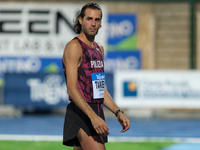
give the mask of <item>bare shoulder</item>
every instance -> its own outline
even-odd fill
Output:
[[[64,51],[80,51],[81,50],[81,46],[79,42],[77,41],[79,40],[74,39],[69,42],[67,44]]]
[[[97,43],[101,50],[103,57],[104,55],[104,48],[98,41]]]
[[[63,57],[63,62],[65,66],[67,63],[67,62],[71,62],[72,60],[72,62],[76,61],[74,62],[79,62],[79,61],[81,58],[82,52],[82,48],[79,42],[75,39],[72,40],[66,44],[66,46],[64,50]]]
[[[81,48],[82,50],[80,43],[75,39],[72,40],[66,44],[64,51],[63,58],[64,58],[72,56],[80,56],[82,52]]]

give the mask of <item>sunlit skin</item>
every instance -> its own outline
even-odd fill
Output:
[[[89,9],[91,8],[87,9],[86,8],[85,15],[83,18],[79,18],[79,21],[82,26],[82,30],[79,36],[87,36],[84,38],[86,38],[90,41],[94,41],[95,36],[98,32],[98,31],[101,26],[101,11],[96,9]]]

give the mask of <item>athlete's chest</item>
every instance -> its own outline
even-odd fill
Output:
[[[89,50],[87,49],[83,50],[82,61],[83,64],[86,64],[92,68],[103,68],[104,66],[104,64],[101,52],[98,48],[94,48],[96,49],[89,49]]]
[[[93,49],[84,49],[83,52],[83,58],[84,56],[86,60],[102,60],[102,55],[100,50],[98,49],[100,48],[95,48]]]

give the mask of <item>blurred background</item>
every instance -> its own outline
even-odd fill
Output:
[[[1,118],[0,121],[8,117],[16,119],[13,123],[17,122],[16,120],[28,115],[34,115],[41,116],[45,114],[52,116],[59,115],[63,120],[66,106],[69,102],[66,90],[66,86],[61,64],[63,52],[66,44],[77,35],[72,28],[76,13],[88,2],[97,2],[102,8],[103,15],[102,26],[95,40],[103,45],[105,50],[105,62],[106,84],[108,90],[115,101],[125,112],[129,118],[149,119],[148,121],[155,119],[164,119],[165,121],[157,124],[151,123],[153,129],[167,124],[165,118],[169,120],[170,127],[177,125],[177,128],[186,125],[182,131],[191,130],[191,126],[199,124],[200,120],[200,44],[200,0],[132,0],[114,1],[98,0],[94,1],[74,0],[36,0],[0,0],[0,114]],[[164,134],[164,129],[157,134],[156,131],[146,131],[147,135],[143,134],[142,129],[133,132],[141,131],[138,135],[129,135],[127,136],[157,137],[180,137],[184,135],[178,134]],[[187,137],[200,137],[198,130],[196,130],[192,133],[188,132]],[[132,121],[138,126],[151,124],[143,120],[137,124],[135,119]],[[115,116],[105,109],[106,117],[111,118]],[[2,129],[0,134],[13,134]],[[187,121],[179,122],[177,119],[184,119]],[[179,133],[179,131],[174,131],[174,133]],[[180,123],[175,123],[170,121],[174,121]],[[186,126],[188,122],[190,127]],[[175,130],[175,127],[169,130]]]

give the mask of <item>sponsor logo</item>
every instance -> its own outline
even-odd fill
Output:
[[[140,63],[137,57],[133,56],[128,56],[130,57],[122,58],[117,58],[113,59],[109,58],[105,59],[105,72],[112,72],[116,70],[128,70],[139,69],[140,67]]]
[[[103,61],[91,61],[91,68],[103,68],[104,66]]]
[[[100,80],[105,80],[105,75],[98,74],[97,76],[96,74],[97,79]]]
[[[129,36],[132,35],[132,34],[134,27],[132,22],[128,20],[124,20],[120,22],[114,22],[114,21],[109,24],[109,36],[111,39],[118,38],[125,36]]]
[[[0,57],[0,72],[7,73],[35,73],[39,72],[52,73],[57,73],[61,71],[62,71],[61,59],[55,58],[48,58],[30,57]]]
[[[115,50],[120,50],[135,49],[137,48],[137,26],[136,28],[137,20],[137,16],[134,14],[110,14],[108,17],[108,42],[107,49],[112,51]]]
[[[62,57],[63,53],[66,43],[70,41],[76,34],[73,28],[73,20],[75,16],[70,14],[75,14],[80,10],[80,6],[76,4],[60,5],[62,4],[47,4],[43,5],[36,3],[22,3],[24,4],[16,3],[1,3],[0,8],[0,56],[30,56],[53,57]],[[102,28],[97,38],[99,42],[105,45],[104,39],[105,35],[106,28]],[[106,11],[104,14],[106,15]]]
[[[131,81],[132,82],[124,82],[123,87],[124,85],[124,94],[125,98],[127,96],[132,96],[136,97],[137,95],[137,84],[136,83]]]
[[[64,48],[66,43],[76,34],[73,29],[72,24],[71,18],[68,14],[68,11],[75,12],[77,8],[73,7],[67,6],[67,9],[60,5],[50,5],[42,6],[38,4],[22,4],[24,5],[16,4],[1,4],[0,9],[0,54],[5,56],[9,56],[13,55],[18,56],[24,55],[25,56],[53,56],[53,57],[57,56],[61,57]],[[63,38],[66,34],[68,35],[67,39]]]
[[[101,53],[102,52],[98,49],[100,48],[96,48],[97,51]]]
[[[52,63],[50,64],[44,68],[44,72],[47,73],[58,73],[60,70],[57,64],[56,63]]]
[[[7,73],[5,72],[10,73],[35,73],[39,71],[41,67],[42,64],[40,59],[36,58],[37,57],[20,58],[21,57],[17,58],[16,57],[14,58],[8,58],[4,57],[6,58],[0,58],[0,72]]]
[[[48,75],[44,78],[43,82],[41,79],[37,78],[31,78],[27,80],[27,84],[30,88],[30,96],[32,101],[34,102],[38,102],[45,101],[45,102],[50,105],[55,105],[57,104],[61,101],[67,102],[68,98],[66,86],[65,82],[63,82],[63,80],[62,76],[58,75]]]

